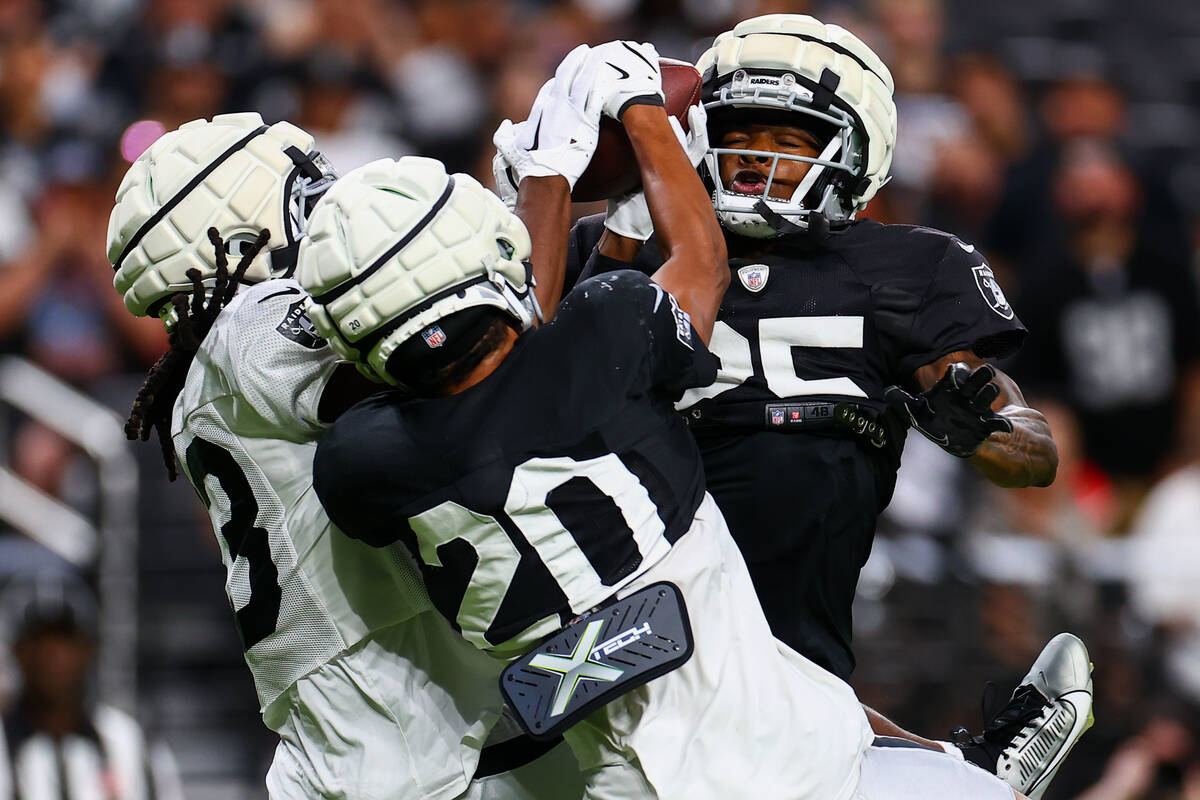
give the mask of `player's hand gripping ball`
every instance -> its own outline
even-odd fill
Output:
[[[630,193],[640,186],[641,178],[633,147],[620,122],[606,114],[601,120],[597,145],[589,165],[577,181],[572,192],[572,201],[589,202],[609,199]],[[683,61],[660,58],[658,64],[661,74],[664,107],[668,115],[676,118],[685,132],[689,130],[689,109],[700,102],[701,77],[695,67]]]

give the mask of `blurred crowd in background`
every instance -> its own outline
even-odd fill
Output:
[[[900,127],[891,180],[865,213],[881,221],[925,224],[953,232],[985,253],[1030,335],[1020,354],[1002,365],[1051,421],[1062,464],[1050,489],[998,490],[919,437],[910,437],[897,492],[864,575],[856,607],[857,689],[863,700],[924,735],[945,738],[956,724],[978,730],[985,680],[1002,703],[1047,638],[1066,628],[1083,636],[1095,658],[1096,727],[1085,736],[1046,798],[1096,800],[1200,798],[1200,232],[1200,4],[1192,0],[1009,0],[1003,4],[963,0],[569,0],[0,0],[0,355],[24,358],[123,415],[147,369],[166,346],[161,325],[125,313],[104,252],[107,217],[124,170],[121,136],[136,120],[157,120],[169,130],[191,119],[245,109],[299,124],[342,172],[382,156],[431,155],[490,184],[491,133],[502,118],[522,119],[538,87],[573,45],[623,38],[653,42],[664,56],[694,61],[716,33],[761,13],[804,12],[849,28],[875,48],[895,78]],[[274,743],[256,720],[254,695],[223,595],[223,569],[203,510],[186,485],[167,485],[155,445],[136,447],[139,471],[137,711],[150,736],[174,749],[189,798],[258,797]],[[24,414],[2,411],[0,466],[86,518],[100,513],[98,469],[62,436]],[[12,587],[49,575],[95,587],[94,565],[38,545],[13,521],[0,519],[0,583]],[[30,692],[14,660],[0,670],[0,708],[16,709]]]

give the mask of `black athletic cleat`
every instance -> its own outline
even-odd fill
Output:
[[[1040,800],[1073,745],[1092,724],[1092,668],[1086,648],[1081,640],[1064,632],[1053,638],[1045,647],[1005,707],[987,720],[983,734],[969,738],[966,729],[959,728],[952,735],[955,744],[961,748],[966,759],[997,776],[1032,800]]]

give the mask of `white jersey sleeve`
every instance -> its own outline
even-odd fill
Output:
[[[222,314],[222,323],[213,330],[219,339],[208,351],[213,358],[224,359],[227,363],[215,365],[233,381],[232,388],[268,429],[263,434],[311,437],[319,434],[323,426],[318,411],[323,392],[337,364],[337,357],[315,331],[304,309],[308,296],[294,280],[278,280],[243,289]]]

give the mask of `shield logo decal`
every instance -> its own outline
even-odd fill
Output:
[[[432,349],[442,346],[446,342],[447,337],[443,330],[436,324],[422,331],[422,336],[427,345]]]
[[[1015,313],[1009,304],[990,267],[986,263],[972,268],[977,286],[985,301],[994,312],[1006,320],[1011,320]]]
[[[326,346],[326,340],[320,337],[307,314],[305,299],[300,299],[291,305],[284,319],[275,330],[286,338],[309,349],[320,349]]]
[[[737,273],[740,281],[747,290],[753,293],[758,293],[766,286],[769,275],[769,267],[764,264],[756,264],[742,267],[738,269]]]

